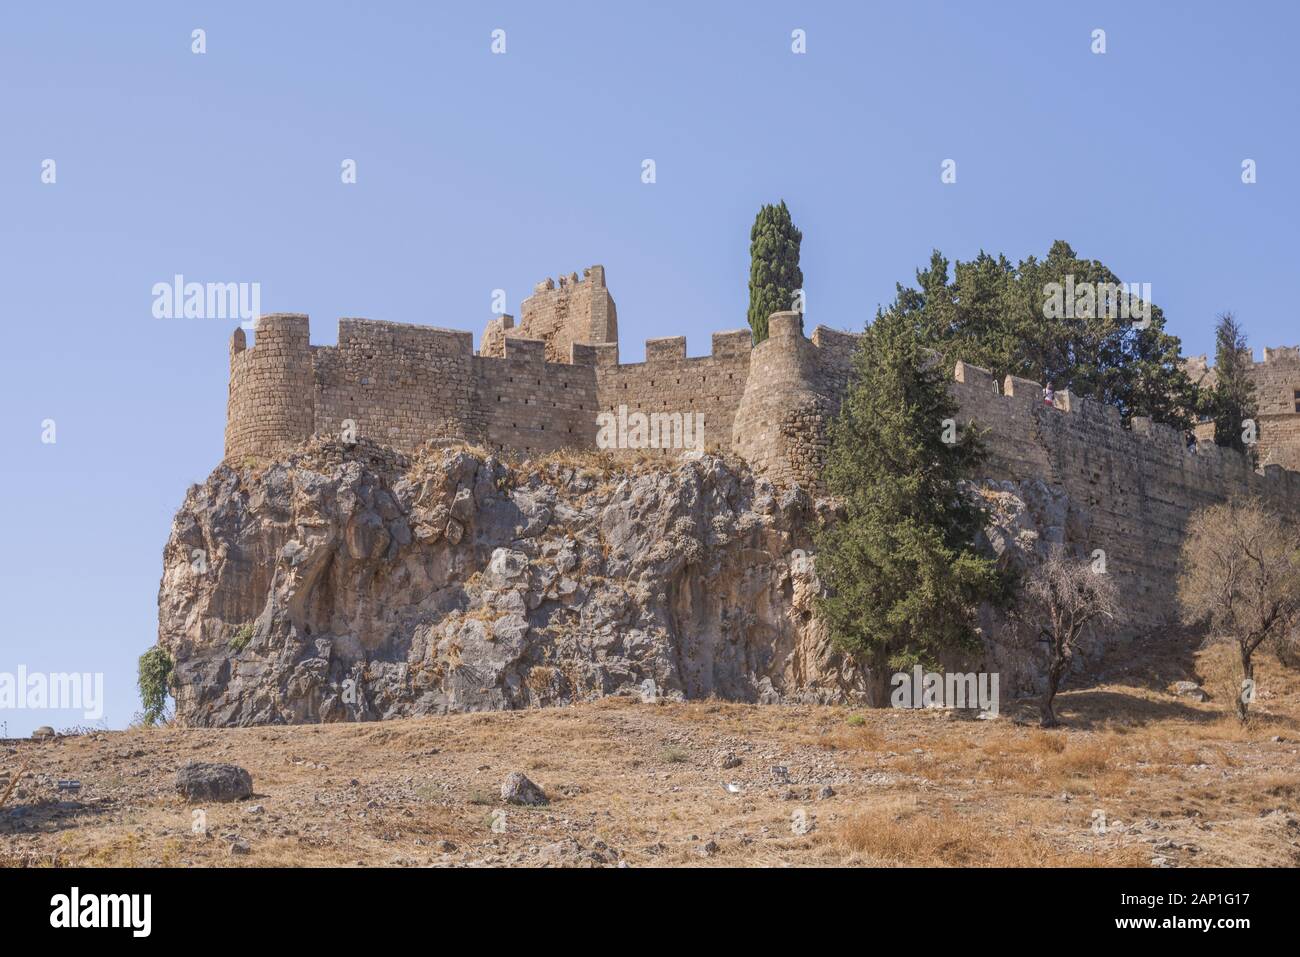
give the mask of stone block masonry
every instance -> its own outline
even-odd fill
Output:
[[[546,361],[561,363],[570,362],[573,344],[618,344],[616,306],[606,286],[603,266],[595,265],[585,270],[581,279],[574,273],[559,278],[558,282],[549,278],[535,286],[534,293],[521,304],[521,318],[517,327],[512,316],[507,315],[491,320],[486,327],[481,342],[480,355],[503,357],[505,340],[512,337],[543,340]]]
[[[991,481],[1041,481],[1066,491],[1070,507],[1059,536],[1090,554],[1099,550],[1121,593],[1129,622],[1140,627],[1166,624],[1174,619],[1179,553],[1188,522],[1195,510],[1239,497],[1258,496],[1278,514],[1300,519],[1300,473],[1269,465],[1256,473],[1240,453],[1202,442],[1189,449],[1181,432],[1140,417],[1126,430],[1115,408],[1064,391],[1056,394],[1053,406],[1044,404],[1042,385],[1008,376],[1000,388],[989,371],[958,362],[953,387],[964,423],[981,427],[989,455],[980,478]]]
[[[312,389],[313,367],[307,316],[286,314],[269,317],[259,324],[255,348],[247,349],[244,330],[236,330],[230,343],[230,374],[225,448],[227,458],[240,455],[271,455],[311,434],[313,430],[315,406]]]
[[[707,450],[726,451],[731,448],[733,422],[749,377],[751,333],[746,329],[713,334],[711,355],[687,358],[686,338],[679,337],[648,340],[645,345],[645,361],[633,364],[602,363],[596,366],[597,394],[601,411],[617,414],[621,405],[630,414],[695,414],[703,418],[702,446]],[[642,450],[667,457],[681,455],[681,449],[667,448]]]
[[[1274,348],[1266,347],[1263,351],[1263,361],[1252,363],[1250,377],[1254,383],[1258,412],[1258,460],[1261,465],[1279,465],[1287,469],[1300,470],[1300,346]],[[1205,355],[1185,359],[1184,367],[1193,380],[1206,387],[1213,386],[1216,376]],[[1201,423],[1195,431],[1200,441],[1212,441],[1214,432],[1213,423]]]
[[[735,415],[731,438],[734,451],[776,482],[818,486],[827,451],[827,426],[839,409],[840,399],[846,388],[857,337],[818,326],[810,340],[803,335],[801,315],[782,311],[769,317],[769,338],[752,349],[749,380]]]
[[[523,306],[521,323],[505,315],[489,321],[477,356],[469,332],[361,319],[340,319],[336,346],[309,346],[306,316],[279,314],[259,318],[254,346],[247,347],[242,329],[233,336],[225,456],[228,461],[277,455],[316,434],[343,435],[345,430],[407,452],[430,440],[463,441],[495,451],[527,457],[560,449],[595,449],[599,413],[692,415],[703,422],[703,447],[755,457],[777,478],[816,484],[824,451],[823,426],[843,390],[856,337],[819,328],[810,340],[803,336],[798,315],[785,313],[774,322],[779,334],[753,350],[749,329],[714,333],[709,356],[688,357],[685,337],[648,340],[643,363],[619,364],[616,309],[601,266],[591,266],[580,280],[575,274],[541,283]],[[621,451],[679,456],[685,449],[665,447]]]

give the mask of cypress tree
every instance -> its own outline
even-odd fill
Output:
[[[980,600],[1003,601],[1008,589],[993,561],[976,553],[973,542],[983,523],[983,512],[961,489],[960,483],[984,457],[974,424],[957,422],[958,406],[948,391],[946,366],[924,348],[922,328],[914,316],[892,311],[880,315],[864,334],[854,358],[854,379],[831,429],[825,478],[829,491],[843,502],[843,518],[826,526],[818,535],[817,570],[828,592],[819,605],[834,644],[870,669],[876,704],[884,704],[889,672],[937,664],[941,650],[977,648],[974,615]]]
[[[1254,460],[1255,448],[1246,444],[1243,436],[1244,420],[1258,418],[1254,384],[1250,377],[1251,355],[1243,329],[1230,311],[1219,315],[1216,327],[1216,356],[1215,367],[1216,379],[1210,402],[1210,406],[1215,425],[1215,444],[1236,449]]]
[[[768,337],[768,318],[773,312],[793,310],[795,291],[803,288],[803,276],[799,263],[802,234],[794,225],[783,199],[778,206],[764,205],[757,215],[751,231],[751,270],[749,284],[748,320],[755,345]]]

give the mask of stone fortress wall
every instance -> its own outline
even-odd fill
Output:
[[[642,363],[619,363],[616,307],[605,285],[603,266],[592,266],[581,279],[575,275],[539,284],[522,306],[520,323],[505,315],[489,321],[476,355],[470,332],[358,319],[340,319],[336,346],[310,346],[307,316],[281,313],[260,317],[251,348],[242,329],[233,335],[225,452],[226,461],[274,456],[317,434],[339,435],[349,421],[356,434],[408,451],[429,440],[457,440],[524,457],[566,449],[596,448],[599,413],[702,417],[704,449],[742,454],[778,480],[814,482],[818,476],[824,422],[836,411],[857,337],[819,327],[809,340],[796,313],[774,315],[769,339],[755,348],[748,329],[713,333],[710,355],[688,358],[685,336],[647,340]],[[679,457],[683,448],[663,447],[611,451]]]
[[[816,485],[824,458],[826,427],[846,389],[856,336],[820,327],[805,337],[798,313],[773,314],[768,339],[753,347],[748,329],[713,334],[710,355],[688,358],[685,337],[649,340],[643,363],[619,363],[616,312],[601,266],[542,285],[522,304],[520,324],[507,315],[489,322],[477,355],[469,332],[355,319],[340,319],[337,346],[309,346],[307,316],[278,314],[259,319],[254,346],[248,347],[241,329],[232,340],[226,460],[274,456],[318,433],[339,434],[350,419],[359,435],[408,451],[429,440],[460,440],[524,458],[561,449],[594,449],[600,412],[704,414],[704,447],[740,456],[774,481]],[[1067,493],[1066,526],[1053,533],[1088,551],[1102,549],[1135,621],[1156,624],[1170,619],[1179,545],[1193,510],[1243,494],[1259,494],[1281,513],[1300,517],[1300,355],[1296,349],[1269,350],[1256,370],[1261,410],[1261,471],[1252,471],[1243,456],[1203,441],[1189,449],[1181,433],[1138,417],[1125,429],[1115,408],[1063,392],[1046,407],[1040,384],[1012,377],[999,384],[989,372],[958,362],[953,387],[964,422],[973,419],[985,432],[990,455],[981,478],[992,481],[1041,482]],[[663,448],[663,456],[680,456],[682,449]]]
[[[1255,385],[1259,426],[1258,449],[1259,461],[1262,465],[1275,464],[1294,470],[1300,470],[1300,346],[1263,348],[1263,361],[1252,363],[1252,379]],[[1209,388],[1215,383],[1215,370],[1209,366],[1207,355],[1186,358],[1183,366],[1193,380]],[[1197,438],[1202,441],[1213,441],[1213,423],[1202,423],[1196,427]]]
[[[1172,620],[1180,547],[1189,519],[1195,510],[1238,497],[1257,495],[1278,513],[1300,519],[1300,473],[1269,464],[1256,473],[1240,453],[1202,441],[1189,448],[1182,432],[1140,416],[1124,429],[1117,408],[1065,392],[1056,393],[1052,407],[1045,404],[1042,384],[1008,375],[1000,385],[989,371],[958,362],[953,390],[960,405],[962,421],[973,420],[982,430],[989,455],[980,477],[991,481],[1042,482],[1064,492],[1069,499],[1062,527],[1053,531],[1091,556],[1096,549],[1104,553],[1107,572],[1115,576],[1127,620],[1138,626],[1158,626]]]

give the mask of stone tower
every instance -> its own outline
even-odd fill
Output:
[[[270,455],[309,439],[314,429],[313,369],[307,316],[299,314],[273,314],[257,318],[255,326],[255,348],[247,349],[244,329],[234,331],[230,345],[230,373],[225,441],[226,458],[237,454]]]
[[[1264,347],[1263,361],[1251,364],[1250,378],[1254,382],[1259,425],[1258,459],[1260,466],[1278,465],[1291,470],[1300,470],[1300,346],[1285,347]],[[1207,355],[1187,358],[1182,366],[1193,381],[1206,388],[1214,387],[1216,379],[1215,370],[1209,366]],[[1195,430],[1198,441],[1213,442],[1214,423],[1199,423]]]
[[[505,338],[539,339],[545,343],[545,359],[549,362],[570,362],[573,344],[594,345],[617,344],[618,336],[616,306],[606,286],[604,266],[594,265],[585,270],[581,280],[576,273],[560,277],[559,282],[549,278],[535,286],[533,294],[521,303],[521,318],[517,327],[512,316],[506,315],[490,320],[484,331],[479,354],[483,356],[503,356]]]
[[[797,482],[812,488],[820,485],[827,447],[826,427],[838,410],[856,337],[819,327],[811,340],[803,335],[801,314],[781,311],[770,316],[768,338],[752,349],[746,386],[734,419],[731,444],[734,451],[776,482]]]

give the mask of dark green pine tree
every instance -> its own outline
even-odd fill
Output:
[[[983,252],[970,261],[952,264],[935,250],[927,269],[918,270],[916,288],[899,285],[893,309],[918,317],[932,346],[953,361],[960,359],[990,369],[998,379],[1010,374],[1053,385],[1116,406],[1125,422],[1139,414],[1181,429],[1191,427],[1191,413],[1202,399],[1182,368],[1180,340],[1166,332],[1164,312],[1152,302],[1148,323],[1104,314],[1098,306],[1093,316],[1049,316],[1045,293],[1052,284],[1119,284],[1119,278],[1100,261],[1080,259],[1066,242],[1056,241],[1042,261],[1031,256],[1015,265],[1002,254],[995,257]]]
[[[947,365],[925,348],[922,326],[913,315],[892,311],[881,314],[865,332],[854,358],[854,379],[832,428],[825,478],[829,491],[843,501],[843,519],[827,525],[818,535],[817,570],[828,590],[819,605],[836,646],[849,653],[870,670],[873,704],[886,703],[889,674],[918,664],[935,666],[943,649],[976,649],[975,612],[980,601],[1004,602],[1008,586],[992,560],[978,554],[973,545],[984,515],[959,486],[984,457],[974,424],[958,422],[958,405],[948,391]]]
[[[795,291],[803,288],[803,276],[799,263],[802,234],[794,225],[783,199],[778,206],[764,205],[757,215],[751,231],[751,270],[749,284],[748,320],[755,345],[768,337],[768,318],[774,312],[793,310]]]
[[[1246,337],[1241,326],[1230,311],[1219,315],[1216,327],[1216,342],[1215,383],[1210,399],[1210,408],[1215,424],[1215,441],[1217,445],[1234,448],[1249,456],[1253,464],[1255,457],[1255,446],[1248,447],[1244,439],[1244,422],[1248,419],[1257,421],[1258,413],[1254,385],[1249,376],[1252,359]]]

